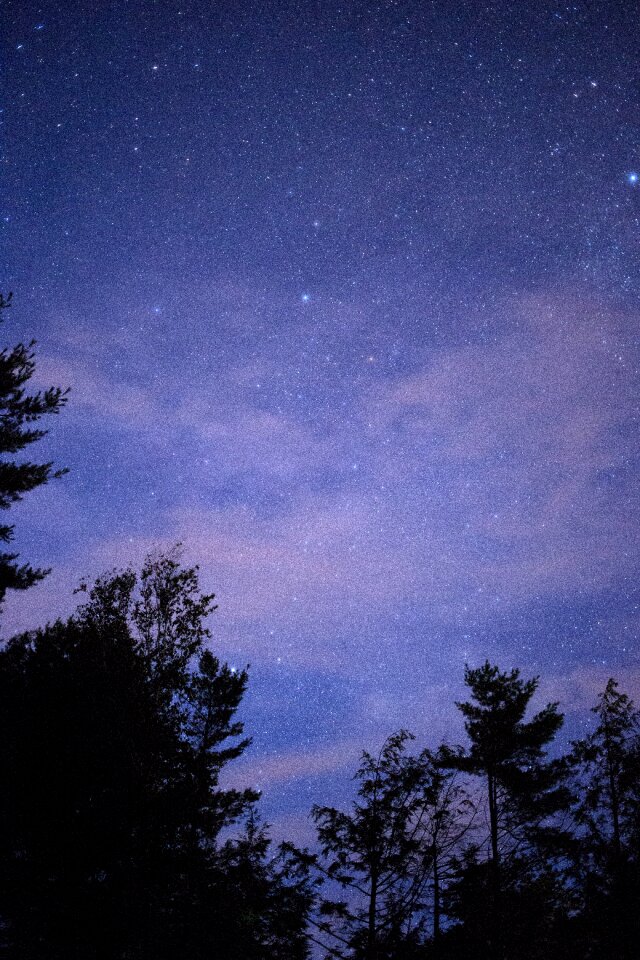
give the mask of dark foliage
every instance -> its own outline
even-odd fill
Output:
[[[439,939],[442,910],[442,888],[452,864],[453,856],[473,820],[474,808],[464,788],[457,782],[456,775],[442,766],[442,751],[434,754],[427,750],[414,758],[405,752],[411,735],[402,731],[388,738],[377,757],[365,752],[356,775],[358,794],[350,814],[328,807],[313,808],[322,852],[315,862],[319,877],[326,881],[329,893],[318,899],[318,913],[313,921],[314,935],[331,956],[361,958],[368,960],[401,960],[421,956],[429,928],[435,941]]]
[[[538,682],[487,664],[465,673],[471,700],[460,705],[469,739],[468,748],[446,746],[411,757],[405,750],[411,735],[403,731],[388,739],[377,758],[367,753],[357,773],[358,797],[350,812],[314,807],[322,855],[310,858],[324,892],[317,894],[310,937],[324,947],[323,956],[351,960],[573,960],[580,958],[636,957],[640,935],[637,904],[640,893],[639,853],[640,797],[640,719],[631,702],[610,680],[595,709],[597,726],[589,737],[574,746],[568,758],[547,756],[563,719],[554,703],[527,717]]]
[[[304,957],[305,880],[283,861],[272,862],[265,833],[251,825],[241,840],[220,842],[220,832],[253,812],[255,793],[219,787],[219,772],[248,746],[235,715],[247,683],[247,671],[236,672],[218,661],[205,645],[209,634],[203,622],[213,607],[213,597],[199,594],[196,570],[183,570],[174,557],[164,556],[148,562],[139,577],[129,570],[99,580],[74,618],[12,640],[0,654],[0,720],[3,732],[0,760],[6,775],[0,789],[0,910],[4,923],[3,956],[33,960],[108,958],[251,958]]]
[[[7,510],[27,493],[55,478],[62,476],[66,470],[54,471],[52,462],[39,464],[26,461],[18,462],[10,458],[43,437],[47,431],[35,425],[44,415],[58,413],[66,401],[66,392],[57,387],[29,394],[26,387],[35,370],[34,348],[35,341],[0,351],[0,509]],[[27,564],[18,564],[18,554],[4,550],[0,554],[0,606],[8,589],[25,590],[47,575],[47,570],[34,568]],[[0,523],[0,542],[7,544],[13,540],[14,525]],[[0,313],[10,307],[12,296],[5,297],[0,294]]]
[[[574,868],[581,896],[579,922],[576,927],[584,958],[602,956],[608,953],[624,960],[637,956],[640,939],[640,787],[640,715],[627,695],[619,691],[617,682],[610,678],[593,711],[598,723],[592,733],[583,740],[574,744],[568,760],[575,781],[575,801],[573,806],[576,828],[576,839]]]
[[[487,662],[477,669],[466,669],[465,678],[472,700],[457,704],[465,719],[465,727],[470,743],[468,750],[451,751],[447,763],[479,780],[486,813],[487,835],[467,851],[467,863],[460,873],[459,885],[450,891],[451,912],[471,936],[475,949],[497,958],[509,956],[533,957],[530,934],[531,904],[544,900],[544,917],[551,916],[564,905],[561,878],[556,862],[568,843],[555,816],[569,803],[569,794],[563,782],[563,765],[546,757],[546,750],[561,726],[563,717],[551,703],[529,720],[524,720],[538,683],[537,679],[523,680],[518,670],[505,673]],[[473,889],[473,898],[464,892],[469,883]]]
[[[175,553],[148,559],[139,575],[129,568],[97,580],[73,618],[11,639],[0,651],[0,959],[30,960],[307,960],[312,949],[332,960],[636,960],[640,943],[640,713],[611,678],[593,708],[594,728],[563,757],[548,755],[563,720],[555,702],[529,715],[538,682],[488,663],[464,672],[471,699],[459,704],[469,745],[407,753],[412,735],[402,730],[388,738],[377,755],[365,752],[355,776],[358,794],[349,812],[315,805],[319,850],[316,854],[284,843],[275,854],[256,810],[257,792],[220,786],[220,773],[249,746],[237,713],[249,676],[220,662],[211,651],[207,617],[215,609],[213,596],[200,593],[197,569],[183,569]],[[35,425],[43,415],[58,412],[67,397],[58,387],[28,395],[25,387],[35,371],[33,343],[0,352],[0,454],[14,455],[47,433]],[[0,461],[0,509],[8,509],[28,492],[64,473],[51,465]],[[47,574],[0,551],[0,607],[8,589],[26,589]],[[0,524],[0,542],[11,542],[14,527]],[[0,297],[0,313],[12,300]]]
[[[563,758],[547,755],[563,720],[555,703],[529,715],[537,683],[487,663],[465,673],[471,699],[460,704],[469,745],[408,753],[412,736],[404,730],[388,738],[378,754],[364,753],[356,774],[357,796],[349,811],[314,806],[320,850],[316,854],[284,844],[275,854],[256,812],[256,793],[222,787],[219,775],[249,745],[236,714],[247,684],[247,670],[236,672],[213,656],[206,622],[214,597],[200,594],[196,569],[183,569],[174,554],[148,560],[140,574],[118,571],[97,581],[72,619],[14,638],[0,652],[0,761],[4,775],[0,787],[0,958],[25,960],[305,960],[312,949],[333,960],[592,960],[611,956],[632,960],[640,940],[640,715],[611,679],[594,709],[594,729]]]
[[[397,954],[399,948],[415,939],[420,908],[419,891],[424,871],[416,823],[422,801],[424,778],[421,763],[406,755],[407,732],[401,731],[385,742],[378,756],[364,752],[356,777],[358,784],[358,798],[350,815],[329,807],[314,807],[313,816],[317,824],[322,856],[317,862],[318,868],[342,896],[322,898],[317,927],[324,941],[326,934],[334,954],[379,959]]]

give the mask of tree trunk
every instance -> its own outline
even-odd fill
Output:
[[[369,901],[367,939],[367,950],[366,954],[367,960],[377,960],[376,924],[378,879],[377,870],[373,870],[371,876],[371,885]]]
[[[610,803],[612,819],[613,843],[614,854],[617,867],[620,863],[622,850],[621,843],[619,807],[620,807],[613,757],[613,752],[608,729],[605,723],[605,744],[607,756],[607,769],[609,785]]]
[[[498,815],[497,782],[494,774],[489,771],[488,778],[489,810],[490,818],[491,862],[491,932],[490,932],[493,955],[497,960],[501,960],[503,955],[502,944],[501,917],[500,858],[498,840]]]
[[[441,913],[440,900],[440,881],[437,856],[434,850],[433,867],[434,884],[433,887],[433,931],[434,947],[438,945],[440,937],[440,917]]]
[[[494,871],[496,875],[499,863],[498,834],[497,787],[494,775],[490,772],[488,775],[488,786],[490,825],[491,852]]]

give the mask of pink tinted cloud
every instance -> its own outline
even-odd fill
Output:
[[[618,318],[604,313],[595,305],[545,299],[527,302],[519,307],[520,331],[495,344],[467,347],[435,356],[422,371],[370,392],[365,403],[366,415],[380,435],[394,434],[404,456],[381,466],[389,483],[401,484],[403,475],[440,468],[448,472],[448,490],[435,493],[432,530],[447,529],[453,553],[463,560],[474,537],[490,537],[504,556],[485,560],[473,568],[492,590],[502,581],[518,596],[547,589],[557,580],[567,587],[602,586],[614,576],[632,543],[631,531],[638,518],[632,499],[619,498],[597,484],[601,470],[614,472],[623,466],[630,451],[617,434],[638,410],[633,378],[636,359],[624,342]],[[625,318],[627,330],[638,318]]]
[[[496,343],[470,346],[437,354],[422,371],[370,392],[367,414],[385,429],[395,425],[410,435],[431,436],[441,441],[432,455],[453,462],[472,462],[503,449],[531,460],[528,466],[562,465],[581,476],[610,463],[611,451],[600,447],[603,431],[628,415],[633,400],[633,358],[623,346],[616,319],[590,304],[538,299],[511,308],[519,319],[519,330]]]
[[[265,623],[298,629],[303,640],[297,654],[304,660],[325,661],[349,659],[349,650],[332,647],[327,635],[340,625],[347,633],[353,624],[378,615],[381,607],[388,607],[409,588],[413,576],[408,559],[392,554],[377,534],[366,500],[335,501],[306,497],[279,518],[261,519],[255,512],[195,510],[176,511],[172,517],[173,534],[187,545],[190,556],[197,557],[208,579],[214,582],[224,603],[225,617],[236,624]]]
[[[126,428],[140,430],[156,430],[163,417],[162,409],[151,389],[131,384],[106,375],[85,357],[68,360],[46,355],[38,356],[36,376],[33,383],[42,389],[52,385],[71,386],[68,402],[70,411],[78,412],[117,423]]]
[[[246,758],[228,773],[229,785],[237,786],[251,784],[263,789],[269,788],[269,792],[273,795],[275,789],[297,780],[312,778],[347,770],[356,770],[363,747],[361,741],[349,740],[310,748],[297,748],[287,752],[255,759]]]
[[[163,545],[182,540],[224,602],[226,620],[240,631],[245,624],[282,625],[311,638],[298,655],[321,661],[348,658],[348,651],[328,647],[319,636],[395,612],[405,602],[418,603],[430,618],[456,625],[545,595],[600,590],[615,580],[637,552],[637,501],[627,487],[617,490],[598,483],[601,471],[617,472],[630,450],[619,432],[635,409],[634,360],[623,338],[638,318],[619,318],[593,304],[555,296],[527,300],[507,307],[510,333],[493,343],[452,348],[430,356],[413,374],[367,386],[365,380],[354,393],[352,417],[313,427],[294,415],[258,409],[246,390],[256,370],[242,365],[230,369],[214,391],[208,382],[192,386],[164,424],[167,430],[188,431],[199,437],[215,468],[215,482],[202,473],[185,487],[184,500],[164,515]],[[243,471],[280,481],[285,495],[276,514],[265,516],[256,508],[215,506],[215,485]],[[107,417],[137,407],[141,432],[157,430],[159,397],[129,395],[110,407],[108,383],[79,377],[81,396]],[[148,546],[159,546],[157,538],[138,536],[85,545],[88,568],[135,560]],[[342,481],[332,493],[306,480],[312,471],[342,470]],[[260,376],[273,372],[274,358],[265,358]],[[62,371],[51,368],[45,372],[55,383]]]
[[[618,682],[620,692],[625,693],[634,701],[636,707],[640,707],[640,666],[625,669],[623,675],[614,669],[602,665],[578,666],[569,672],[541,677],[540,696],[546,701],[559,701],[562,712],[566,714],[581,714],[593,707],[606,685],[612,675]]]

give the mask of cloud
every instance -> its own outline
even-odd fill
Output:
[[[362,750],[362,744],[353,739],[310,749],[298,749],[249,761],[240,762],[227,774],[229,785],[238,786],[250,784],[262,789],[268,789],[273,795],[275,788],[280,788],[294,781],[324,776],[342,771],[353,771],[357,766]]]
[[[259,785],[277,815],[277,833],[310,843],[314,833],[306,817],[279,818],[279,810],[308,807],[308,782],[349,785],[362,747],[379,741],[391,730],[406,725],[432,746],[439,736],[464,738],[453,702],[461,696],[463,664],[490,658],[505,668],[527,661],[523,675],[541,674],[540,702],[559,699],[571,727],[591,707],[610,673],[640,702],[640,670],[634,650],[638,623],[614,599],[631,593],[640,561],[638,483],[631,468],[638,449],[638,315],[622,314],[565,293],[507,303],[487,340],[413,351],[401,373],[367,361],[367,338],[349,328],[342,341],[311,353],[312,328],[296,329],[282,355],[276,342],[256,346],[250,330],[239,361],[202,364],[189,380],[142,378],[126,388],[90,345],[78,343],[74,358],[50,356],[39,367],[43,383],[72,383],[74,403],[99,440],[106,430],[122,430],[124,450],[141,448],[156,488],[169,491],[163,500],[128,502],[126,481],[114,511],[125,520],[105,537],[94,530],[96,488],[84,497],[82,477],[64,479],[68,508],[83,515],[72,560],[28,593],[8,599],[2,616],[5,634],[74,609],[73,585],[114,566],[141,563],[145,553],[183,541],[186,561],[200,564],[204,589],[215,590],[220,607],[211,624],[217,651],[235,663],[252,662],[252,684],[269,689],[270,668],[284,671],[260,726],[263,736],[297,718],[296,740],[316,729],[319,715],[341,740],[246,757],[230,773],[236,785]],[[64,512],[50,502],[54,487],[25,520],[68,538]],[[345,343],[352,347],[352,367],[337,369],[325,357],[346,356]],[[334,720],[327,692],[331,675],[342,712]],[[301,692],[285,678],[299,670],[311,677]],[[575,665],[577,660],[595,660],[597,644],[611,664]],[[27,535],[19,545],[30,558]],[[526,631],[526,646],[512,634]]]
[[[72,360],[43,355],[37,360],[37,375],[34,379],[34,384],[42,388],[52,385],[71,385],[66,416],[88,416],[128,430],[140,430],[154,431],[163,418],[162,408],[156,396],[146,387],[132,384],[112,376],[108,376],[85,357],[78,357]]]
[[[97,417],[137,431],[137,443],[158,444],[159,431],[178,450],[185,482],[172,488],[171,506],[147,508],[149,522],[132,533],[79,544],[77,556],[87,571],[138,558],[147,549],[182,541],[220,597],[232,636],[276,627],[301,640],[292,656],[323,665],[348,663],[355,657],[344,637],[357,634],[360,651],[377,636],[379,622],[418,608],[425,622],[459,633],[538,598],[597,593],[618,583],[637,562],[638,491],[625,466],[637,444],[636,348],[630,334],[640,319],[556,293],[505,305],[504,333],[486,342],[455,345],[415,357],[410,373],[360,376],[345,390],[313,365],[305,368],[315,394],[312,418],[304,404],[289,398],[301,375],[290,362],[293,384],[281,384],[282,361],[268,344],[258,356],[207,372],[177,392],[174,384],[153,384],[123,392],[103,373],[93,374],[86,356],[75,368],[43,367],[47,381],[74,382],[81,402]],[[154,462],[154,483],[171,478],[175,460]],[[168,409],[166,392],[177,397]]]
[[[603,691],[610,677],[614,677],[618,682],[620,691],[630,696],[636,706],[640,706],[640,666],[625,669],[622,674],[614,668],[603,666],[605,665],[578,666],[570,671],[551,676],[541,677],[540,695],[546,701],[559,701],[561,711],[566,715],[581,714],[590,709],[596,704],[598,697]]]
[[[518,601],[561,584],[568,590],[587,587],[598,589],[616,577],[628,553],[630,522],[638,518],[629,496],[634,482],[621,478],[617,487],[606,480],[624,469],[630,454],[629,431],[636,431],[637,398],[634,389],[636,353],[626,340],[619,319],[590,304],[541,299],[525,302],[517,311],[518,329],[497,342],[441,352],[415,373],[372,390],[365,401],[366,415],[380,438],[390,439],[401,455],[380,464],[387,483],[408,487],[422,477],[432,533],[447,538],[451,575],[466,575]],[[624,320],[627,331],[638,318]],[[483,556],[473,559],[476,545]]]

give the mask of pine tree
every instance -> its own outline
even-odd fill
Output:
[[[637,763],[640,734],[640,715],[627,695],[619,691],[617,682],[611,677],[592,710],[598,721],[596,729],[583,740],[574,743],[571,760],[579,782],[578,799],[575,810],[578,822],[588,833],[592,841],[604,857],[614,863],[619,862],[629,850],[636,825],[636,807],[640,790]]]
[[[10,458],[46,435],[47,431],[34,425],[45,415],[58,413],[66,401],[66,392],[58,387],[28,394],[25,387],[35,372],[34,341],[0,351],[0,475],[0,509],[7,510],[28,492],[67,472],[63,469],[54,471],[52,463],[18,462]],[[21,590],[27,589],[48,574],[47,570],[34,568],[27,564],[18,564],[18,553],[3,551],[0,555],[0,606],[8,589]],[[0,541],[7,544],[13,540],[14,526],[10,524],[0,524]],[[0,294],[0,312],[11,307],[12,294],[5,297]]]
[[[465,718],[465,729],[471,743],[467,751],[451,752],[448,761],[453,768],[468,772],[483,781],[489,830],[487,839],[488,857],[485,868],[478,848],[471,852],[467,865],[467,879],[473,874],[486,891],[484,915],[481,919],[487,940],[486,949],[496,957],[505,957],[505,914],[508,899],[513,910],[517,901],[525,913],[524,903],[536,884],[540,887],[554,886],[547,855],[553,847],[560,853],[561,834],[551,824],[550,818],[568,802],[568,794],[561,781],[561,765],[546,758],[546,750],[564,721],[554,702],[549,704],[527,721],[525,717],[539,679],[522,680],[519,670],[503,672],[487,662],[477,669],[465,668],[465,681],[471,692],[471,701],[456,704]],[[510,930],[515,935],[512,912]],[[472,896],[478,900],[478,889]]]
[[[212,926],[208,957],[224,955],[232,960],[304,960],[308,957],[307,916],[313,899],[314,885],[310,874],[308,858],[289,844],[282,844],[275,854],[271,853],[267,829],[252,812],[242,836],[227,841],[220,851],[217,867],[220,880],[218,887],[222,908],[221,915],[226,917],[222,929]]]
[[[582,891],[582,931],[586,949],[606,951],[623,959],[636,956],[640,927],[637,905],[640,894],[640,835],[640,714],[629,697],[618,689],[618,683],[611,677],[592,711],[597,719],[597,725],[591,734],[574,744],[569,761],[575,780],[574,814],[577,828],[576,861],[576,883]]]

